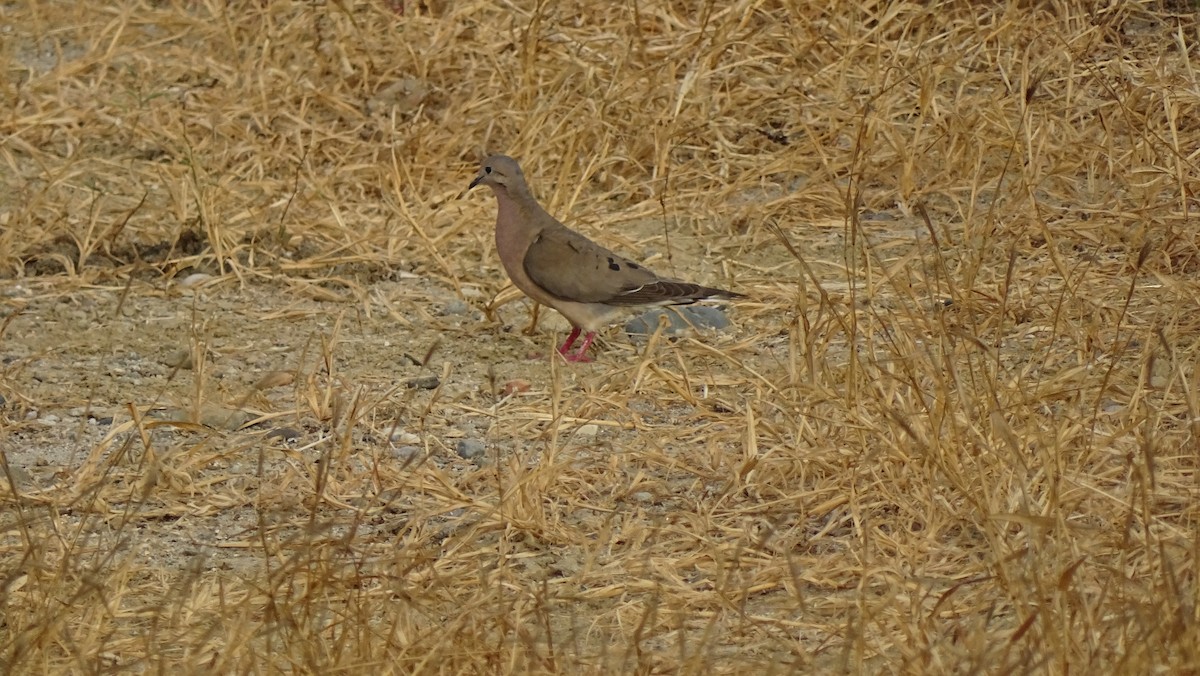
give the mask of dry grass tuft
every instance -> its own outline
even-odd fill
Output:
[[[1180,2],[818,3],[348,2],[28,2],[0,5],[0,290],[0,416],[0,669],[8,673],[184,670],[190,672],[774,673],[837,670],[876,673],[1183,673],[1200,669],[1196,420],[1200,420],[1200,231],[1195,226],[1200,119],[1195,8]],[[591,367],[525,359],[551,346],[563,323],[549,317],[534,331],[493,256],[491,197],[463,192],[480,158],[498,150],[519,157],[550,212],[664,271],[750,293],[729,334],[634,343],[614,329]]]

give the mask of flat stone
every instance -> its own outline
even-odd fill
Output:
[[[194,362],[191,349],[178,349],[165,356],[160,362],[169,368],[177,368],[187,370],[194,368]]]
[[[698,305],[682,308],[685,316],[695,328],[709,330],[722,330],[729,328],[731,324],[725,312],[720,308],[711,306]]]
[[[439,377],[435,375],[431,375],[413,378],[405,381],[405,385],[411,389],[420,389],[431,390],[437,388],[440,383]]]
[[[397,448],[392,451],[392,455],[403,464],[408,464],[417,460],[423,455],[424,451],[419,447],[410,445],[406,445]]]
[[[277,438],[286,442],[290,442],[300,438],[302,434],[300,431],[294,428],[285,426],[276,428],[267,433],[266,438],[270,439]]]
[[[663,335],[672,336],[682,335],[690,329],[711,330],[722,330],[730,327],[730,322],[722,309],[710,306],[697,305],[668,308],[655,308],[627,322],[624,330],[631,336],[650,336],[656,331],[662,318],[668,323]]]
[[[166,409],[152,416],[158,419],[175,422],[199,424],[204,426],[227,431],[233,431],[238,429],[254,418],[252,414],[242,410],[214,404],[204,404],[198,411],[181,408],[172,408]]]
[[[456,452],[461,458],[471,460],[482,457],[486,450],[486,446],[482,441],[475,439],[460,439],[456,445]]]
[[[393,443],[398,443],[404,445],[413,445],[420,442],[420,437],[417,435],[402,428],[397,428],[390,433],[390,441]]]
[[[448,302],[442,307],[442,314],[447,316],[467,314],[470,310],[470,305],[460,300],[456,299]]]
[[[294,373],[283,371],[269,371],[262,376],[255,384],[255,389],[260,390],[265,390],[290,385],[294,383]]]

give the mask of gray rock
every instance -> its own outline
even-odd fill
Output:
[[[723,330],[731,325],[724,311],[715,307],[699,305],[668,308],[655,308],[629,321],[625,326],[626,332],[632,336],[650,336],[657,330],[660,318],[665,316],[669,326],[663,331],[666,336],[678,336],[693,328],[703,330]]]
[[[447,316],[468,314],[470,306],[461,300],[456,299],[446,303],[442,310],[442,314]]]
[[[731,324],[725,312],[717,307],[700,305],[681,308],[686,318],[696,328],[704,330],[715,330],[719,331],[728,328]]]
[[[439,377],[435,375],[423,376],[409,379],[404,384],[411,389],[422,389],[431,390],[437,388],[440,383]]]
[[[177,368],[185,370],[190,370],[194,368],[194,362],[191,349],[177,349],[172,352],[161,360],[162,365],[172,368]]]
[[[398,443],[404,445],[413,445],[420,442],[420,436],[401,428],[398,427],[392,430],[389,438],[392,443]]]
[[[468,438],[459,440],[456,445],[456,452],[461,458],[471,460],[482,457],[485,453],[486,447],[482,441]]]
[[[12,478],[20,487],[29,488],[34,487],[36,484],[32,475],[23,468],[16,464],[13,464],[8,468]]]
[[[186,408],[170,408],[151,413],[150,417],[162,420],[198,424],[217,429],[229,431],[237,430],[255,417],[251,414],[242,410],[211,403],[206,403],[197,410]]]
[[[423,454],[423,450],[419,447],[410,445],[406,445],[397,448],[392,451],[393,456],[402,463],[406,465],[414,462],[420,459]]]
[[[266,436],[267,439],[278,438],[286,442],[291,442],[298,439],[303,435],[300,431],[294,428],[285,426],[276,428],[270,431]]]

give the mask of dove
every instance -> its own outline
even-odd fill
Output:
[[[495,240],[498,256],[512,283],[530,299],[556,310],[570,322],[572,330],[558,351],[567,362],[591,362],[587,354],[597,332],[624,314],[638,308],[688,304],[703,300],[735,300],[745,295],[725,290],[661,277],[645,267],[615,253],[567,227],[543,209],[533,196],[518,162],[509,156],[497,155],[486,158],[468,189],[483,185],[492,189],[498,208],[495,230]],[[577,351],[570,351],[581,333],[586,333]]]

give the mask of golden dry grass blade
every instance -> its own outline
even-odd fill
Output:
[[[96,3],[29,0],[0,5],[0,660],[6,673],[362,671],[377,668],[426,673],[1190,673],[1200,664],[1196,433],[1200,432],[1200,231],[1195,226],[1200,175],[1195,4],[1174,0],[1108,3],[643,2],[407,1]],[[494,201],[464,189],[481,158],[495,151],[519,156],[544,205],[582,231],[668,273],[749,293],[725,333],[674,336],[662,327],[643,344],[609,331],[594,365],[567,365],[552,354],[567,325],[516,300],[493,253]]]

